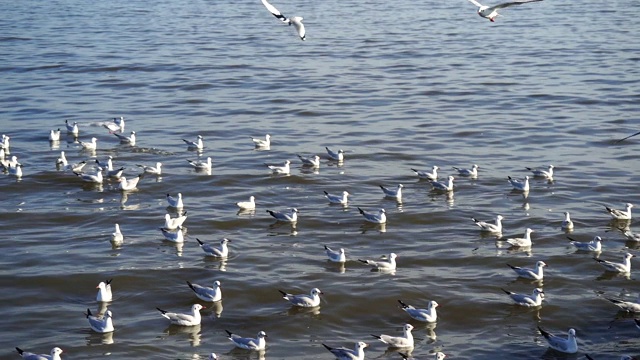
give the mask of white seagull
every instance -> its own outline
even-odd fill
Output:
[[[632,313],[640,313],[640,303],[636,301],[636,302],[620,300],[611,298],[605,298],[609,301],[615,305],[620,308],[620,310]]]
[[[182,209],[184,205],[183,206],[182,194],[180,193],[177,194],[177,197],[174,197],[167,193],[166,196],[167,201],[170,207],[176,208],[178,209]]]
[[[94,316],[91,312],[89,308],[87,310],[86,316],[89,322],[90,328],[94,331],[100,333],[106,333],[113,332],[114,330],[113,322],[112,317],[112,313],[109,309],[105,312],[104,316]]]
[[[2,134],[2,141],[0,141],[0,149],[2,149],[8,151],[8,150],[10,146],[10,137],[4,134]]]
[[[123,176],[118,179],[119,184],[118,189],[121,190],[126,191],[136,189],[138,183],[141,177],[140,175],[137,176],[132,179],[128,180],[127,179],[127,178]]]
[[[316,155],[312,157],[304,157],[299,154],[297,154],[297,155],[302,162],[303,166],[317,168],[321,167],[320,166],[320,156]]]
[[[548,179],[553,179],[553,171],[554,167],[553,165],[549,165],[547,169],[535,169],[528,167],[525,168],[530,171],[531,171],[534,177],[538,177]]]
[[[626,274],[630,273],[631,267],[631,259],[635,255],[628,253],[626,253],[623,258],[623,263],[618,263],[609,261],[596,258],[594,258],[600,265],[604,267],[606,271],[621,273]]]
[[[561,225],[561,229],[565,231],[568,231],[573,230],[574,226],[574,224],[570,217],[570,213],[568,212],[564,212],[565,218],[562,223]]]
[[[8,174],[11,175],[15,176],[19,178],[22,177],[23,174],[22,169],[23,165],[18,163],[14,166],[13,166],[10,164],[8,168]]]
[[[61,133],[60,129],[56,129],[58,130],[50,130],[49,137],[49,141],[54,142],[60,141],[60,133]]]
[[[398,300],[403,310],[412,318],[416,320],[425,322],[432,323],[437,321],[437,314],[436,309],[439,305],[437,302],[432,300],[427,303],[427,309],[416,309],[414,306],[408,305],[400,300]]]
[[[281,14],[275,7],[265,0],[262,0],[263,5],[267,8],[267,10],[277,18],[287,25],[291,25],[293,24],[301,40],[306,40],[306,33],[305,28],[302,22],[303,18],[298,16],[288,18]]]
[[[412,168],[410,169],[421,179],[427,179],[432,181],[436,181],[438,177],[437,171],[439,167],[434,165],[431,173],[423,171],[420,171],[416,169]]]
[[[371,335],[386,344],[390,347],[397,348],[414,348],[414,340],[411,332],[414,327],[410,324],[405,324],[403,327],[403,336],[398,336],[398,337],[386,335]]]
[[[379,185],[386,197],[394,198],[398,200],[401,200],[402,196],[402,192],[403,184],[398,184],[396,188],[397,189],[392,189],[382,186],[384,185]]]
[[[206,162],[204,162],[200,160],[192,161],[194,160],[187,160],[191,166],[193,166],[196,171],[201,171],[210,172],[212,168],[212,158],[208,157]]]
[[[502,225],[501,220],[503,220],[504,219],[502,215],[498,215],[497,214],[496,219],[494,224],[476,219],[477,218],[471,218],[477,226],[479,226],[481,231],[485,232],[496,233],[501,233],[502,231]]]
[[[386,213],[384,209],[379,209],[377,213],[373,213],[365,211],[358,207],[360,214],[362,214],[366,221],[369,222],[378,224],[382,224],[386,223]]]
[[[541,1],[543,0],[523,0],[513,1],[492,6],[485,6],[474,0],[468,0],[472,3],[478,7],[478,13],[480,17],[486,18],[493,22],[495,17],[500,16],[497,11],[499,9],[508,7],[514,5],[518,5],[527,3],[532,2]]]
[[[529,176],[525,176],[524,180],[522,180],[514,179],[509,176],[508,175],[508,180],[514,189],[520,191],[524,192],[528,192],[530,188],[529,185]]]
[[[294,223],[297,221],[297,215],[299,211],[295,208],[292,208],[285,211],[277,212],[279,211],[266,210],[267,214],[268,213],[278,221]]]
[[[595,252],[600,252],[602,248],[601,244],[602,240],[600,236],[595,236],[592,241],[586,242],[579,242],[572,238],[567,236],[568,240],[569,239],[571,244],[576,247],[577,250]]]
[[[111,240],[110,240],[113,246],[119,246],[123,244],[124,238],[122,232],[121,232],[119,224],[115,223],[115,230],[112,234],[111,236]]]
[[[175,230],[177,231],[170,231],[166,229],[162,228],[160,228],[165,239],[172,242],[179,243],[183,243],[184,241],[184,237],[182,231],[182,227],[180,226]]]
[[[284,164],[285,165],[280,166],[264,164],[272,171],[273,174],[290,174],[290,161],[286,160]]]
[[[228,335],[228,339],[234,343],[236,347],[243,349],[252,350],[264,350],[266,346],[266,341],[265,339],[267,336],[265,332],[261,331],[257,334],[257,338],[244,338],[229,331],[225,330]]]
[[[90,174],[84,173],[74,172],[74,174],[82,179],[83,181],[93,183],[102,183],[103,181],[102,168],[98,168],[98,171],[94,174]]]
[[[363,342],[357,342],[355,345],[355,349],[349,349],[342,347],[338,348],[334,348],[322,343],[323,346],[329,351],[339,360],[364,360],[365,356],[364,349],[369,345]]]
[[[260,148],[269,148],[270,146],[270,137],[272,137],[268,134],[266,134],[265,137],[265,139],[255,138],[251,138],[253,143],[255,147]]]
[[[325,244],[324,246],[328,259],[333,262],[342,263],[346,262],[346,257],[344,248],[340,248],[339,250],[334,250],[329,247]]]
[[[99,302],[111,302],[113,298],[112,293],[111,285],[112,279],[110,279],[103,282],[100,282],[95,288],[99,289],[96,297],[96,301]]]
[[[67,132],[77,136],[79,132],[78,124],[79,123],[75,122],[72,124],[70,124],[68,120],[65,120],[65,124],[66,126]]]
[[[534,230],[527,228],[525,231],[524,237],[522,238],[509,238],[505,240],[503,240],[515,247],[531,247],[532,245],[531,236],[530,236],[533,231],[534,233]]]
[[[204,147],[203,141],[203,137],[200,135],[198,135],[196,141],[190,141],[185,139],[181,139],[187,144],[188,149],[191,150],[202,150]]]
[[[362,263],[372,266],[376,269],[380,271],[392,271],[396,269],[396,261],[397,255],[394,253],[390,253],[388,257],[386,257],[381,261],[368,260],[358,259]]]
[[[165,214],[165,221],[164,228],[170,230],[174,230],[183,225],[187,218],[186,212],[181,215],[180,215],[175,218],[171,218],[170,214]]]
[[[473,164],[471,169],[470,169],[454,167],[452,168],[459,172],[457,173],[461,176],[469,177],[474,178],[474,179],[478,177],[478,171],[479,167],[477,164]]]
[[[544,296],[543,290],[539,288],[534,288],[532,295],[519,294],[509,291],[502,289],[505,293],[509,295],[514,302],[518,305],[528,307],[537,307],[542,305],[542,301]]]
[[[540,261],[536,261],[535,269],[527,268],[520,267],[507,264],[519,277],[536,280],[542,280],[544,276],[543,268],[547,266],[546,262]]]
[[[84,151],[85,150],[93,151],[97,149],[97,139],[94,137],[92,137],[91,142],[87,142],[79,141],[79,143],[82,147]]]
[[[622,220],[630,220],[632,217],[631,213],[631,209],[633,206],[633,204],[629,203],[626,204],[626,208],[624,211],[610,208],[611,207],[606,206],[606,209],[609,213],[613,219]]]
[[[154,175],[161,175],[162,171],[162,164],[161,162],[157,162],[155,166],[147,166],[138,164],[137,166],[142,168],[144,172],[144,173]]]
[[[344,151],[341,149],[340,149],[336,152],[332,151],[330,148],[326,147],[325,148],[330,159],[335,161],[342,162],[344,159]]]
[[[25,360],[62,360],[59,355],[64,351],[58,347],[55,347],[51,350],[50,355],[42,354],[37,354],[25,351],[17,347],[16,348],[18,354]]]
[[[452,176],[448,176],[447,182],[431,181],[431,185],[432,185],[434,190],[447,191],[453,191],[454,187],[453,188],[453,183],[454,177]]]
[[[295,295],[287,293],[281,290],[278,290],[283,296],[284,299],[288,301],[295,306],[308,308],[311,307],[316,307],[320,305],[321,300],[320,295],[324,293],[317,288],[313,288],[308,296],[307,294]]]
[[[220,247],[215,247],[205,243],[197,238],[196,239],[200,247],[205,253],[208,256],[220,258],[226,258],[229,252],[227,243],[231,241],[231,240],[224,238],[220,241]]]
[[[201,320],[200,309],[206,308],[199,304],[193,304],[191,308],[191,314],[184,314],[168,312],[159,308],[155,308],[160,311],[162,316],[170,320],[171,324],[185,326],[193,326],[201,324]]]
[[[255,197],[254,196],[250,196],[248,201],[244,201],[236,202],[236,206],[239,208],[243,210],[254,210],[256,206],[255,199]]]
[[[575,330],[571,328],[568,331],[568,338],[563,338],[558,336],[550,333],[538,326],[539,331],[547,341],[549,345],[549,347],[557,351],[565,353],[572,354],[576,353],[578,350],[577,340]]]
[[[124,144],[128,144],[132,146],[135,146],[136,142],[136,133],[135,131],[131,131],[130,136],[127,136],[119,134],[112,134],[115,136],[120,140],[120,143]]]
[[[324,191],[325,196],[329,201],[330,203],[335,204],[347,205],[348,203],[348,196],[350,195],[347,191],[343,191],[341,196],[331,194],[326,191]]]
[[[222,300],[222,294],[221,285],[220,281],[217,280],[213,282],[213,286],[211,287],[202,286],[197,284],[186,281],[188,285],[198,298],[204,301],[211,302],[217,302]]]

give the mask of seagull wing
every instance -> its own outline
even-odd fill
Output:
[[[281,12],[268,2],[265,0],[261,0],[263,4],[267,9],[270,12],[277,18],[284,22],[288,24],[289,23],[289,19],[282,15]]]
[[[531,2],[543,1],[541,0],[519,0],[521,1],[516,1],[504,3],[493,6],[492,7],[492,8],[496,9],[505,8],[514,5],[519,5]],[[471,1],[473,0],[468,0]]]
[[[483,5],[474,0],[469,0],[469,1],[478,7],[482,7]]]

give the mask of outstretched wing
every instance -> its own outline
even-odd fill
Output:
[[[521,0],[519,1],[515,1],[504,3],[498,5],[492,6],[492,8],[497,9],[501,8],[505,8],[514,5],[519,5],[531,2],[543,1],[541,0]],[[473,1],[471,0],[470,0],[468,1]]]
[[[289,19],[282,15],[281,12],[268,2],[265,0],[261,0],[263,4],[267,9],[270,12],[277,18],[284,22],[288,24],[289,23]]]

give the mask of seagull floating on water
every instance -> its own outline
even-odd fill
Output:
[[[244,201],[236,202],[237,207],[243,210],[254,210],[256,206],[255,199],[255,197],[254,196],[250,196],[248,201]]]
[[[278,290],[283,296],[284,299],[288,301],[295,306],[308,308],[312,307],[316,307],[320,305],[321,300],[320,295],[324,293],[317,288],[313,288],[307,296],[307,294],[295,295],[287,293],[281,290]]]
[[[433,181],[437,181],[438,176],[437,171],[439,167],[434,165],[431,173],[423,171],[420,171],[416,169],[412,168],[410,169],[421,179],[427,179]]]
[[[171,231],[163,228],[160,228],[165,239],[172,242],[179,243],[183,243],[184,241],[184,237],[182,231],[182,226],[178,226],[178,227],[175,231]]]
[[[304,157],[299,154],[297,154],[298,158],[302,161],[303,166],[318,168],[320,167],[320,156],[316,155],[312,157]]]
[[[272,171],[273,174],[286,174],[286,175],[290,174],[290,161],[286,160],[284,164],[285,165],[280,166],[264,164]]]
[[[547,169],[535,169],[528,167],[526,167],[526,169],[532,172],[534,177],[539,177],[551,180],[552,178],[553,180],[553,171],[554,167],[553,165],[549,165]]]
[[[74,172],[74,174],[82,179],[83,181],[91,183],[97,183],[101,184],[103,181],[102,168],[98,168],[97,173],[93,174]]]
[[[342,263],[346,262],[346,258],[345,251],[342,247],[338,250],[334,250],[327,246],[327,245],[324,245],[324,246],[328,259],[333,262]]]
[[[175,313],[166,311],[159,308],[155,308],[160,311],[162,316],[170,320],[171,324],[185,326],[193,326],[201,324],[201,319],[200,310],[206,307],[199,304],[193,304],[191,308],[191,313],[189,314]]]
[[[623,258],[623,262],[621,263],[613,262],[596,258],[592,258],[595,260],[602,266],[604,267],[606,271],[626,274],[630,273],[631,267],[631,259],[635,255],[628,253],[626,253]]]
[[[124,239],[119,224],[115,223],[115,231],[112,233],[111,238],[111,244],[114,246],[118,246],[122,245]]]
[[[66,126],[67,132],[77,136],[79,132],[78,124],[79,123],[75,122],[72,124],[70,124],[68,120],[65,120],[65,124]]]
[[[586,242],[579,242],[572,238],[567,236],[568,240],[569,239],[571,244],[575,246],[577,250],[595,252],[600,252],[602,247],[601,243],[602,241],[601,237],[599,236],[595,236],[592,241]]]
[[[112,134],[115,136],[119,139],[120,143],[124,144],[128,144],[132,146],[135,146],[136,142],[136,133],[135,131],[131,131],[130,136],[127,136],[119,134]]]
[[[497,214],[496,219],[494,224],[476,219],[477,218],[471,218],[477,226],[479,226],[481,231],[485,232],[496,233],[501,233],[502,231],[502,225],[501,220],[503,220],[504,219],[502,215],[498,215]]]
[[[225,238],[221,239],[219,247],[215,247],[205,243],[197,238],[196,239],[199,245],[204,252],[208,256],[220,258],[226,258],[229,252],[227,243],[231,241]]]
[[[107,129],[108,129],[110,133],[114,133],[118,131],[123,132],[125,127],[125,124],[124,117],[121,117],[117,118],[113,118],[112,122],[107,123],[102,125]]]
[[[86,316],[89,322],[90,328],[94,331],[98,333],[106,333],[113,332],[114,328],[112,318],[112,313],[109,309],[105,312],[104,316],[100,317],[98,316],[94,316],[91,312],[89,308],[87,310]]]
[[[609,301],[618,307],[620,310],[625,311],[631,313],[640,313],[640,302],[637,302],[640,298],[635,302],[631,301],[627,301],[610,298],[605,299]]]
[[[364,360],[365,356],[364,349],[369,345],[363,342],[357,342],[355,345],[355,349],[349,349],[342,347],[338,348],[334,348],[322,343],[323,346],[329,351],[339,360]]]
[[[568,338],[563,338],[556,335],[552,334],[538,326],[538,329],[543,336],[547,341],[550,348],[563,353],[573,354],[577,352],[578,348],[575,330],[571,328],[568,331]]]
[[[293,24],[301,40],[306,40],[306,33],[305,28],[302,22],[303,18],[298,16],[288,18],[281,14],[275,7],[265,0],[262,0],[263,5],[267,8],[267,10],[277,18],[287,25],[291,25]]]
[[[500,16],[497,11],[499,9],[504,8],[515,5],[519,5],[531,2],[541,1],[543,0],[525,0],[513,1],[500,4],[492,6],[486,6],[481,4],[475,0],[468,0],[472,3],[478,7],[478,13],[480,17],[486,18],[493,22],[495,17]]]
[[[437,302],[432,300],[427,303],[427,309],[416,309],[414,306],[408,305],[400,300],[398,301],[404,311],[412,318],[416,320],[425,322],[432,323],[437,321],[437,314],[436,309],[439,305]]]
[[[516,190],[524,192],[528,192],[530,188],[529,185],[529,176],[525,176],[524,180],[520,180],[511,178],[512,177],[508,176],[508,180],[512,186],[514,190]]]
[[[182,209],[183,205],[182,194],[180,193],[177,194],[177,197],[174,197],[167,193],[166,196],[167,201],[170,207],[172,207],[178,209]]]
[[[620,220],[629,220],[632,218],[631,209],[633,206],[633,204],[629,203],[626,204],[626,208],[624,211],[610,208],[611,207],[605,206],[605,207],[613,219]]]
[[[448,178],[447,182],[431,181],[431,185],[432,185],[434,190],[447,191],[447,192],[452,191],[454,190],[453,183],[454,177],[452,176],[448,176]]]
[[[398,336],[398,337],[386,335],[371,335],[386,344],[390,347],[397,348],[414,348],[414,340],[411,332],[414,327],[410,324],[405,324],[403,327],[403,336]]]
[[[348,196],[350,195],[347,191],[343,191],[341,196],[331,194],[326,191],[324,191],[325,196],[329,201],[330,203],[335,204],[347,205],[348,203]]]
[[[505,293],[509,295],[514,302],[518,305],[528,307],[536,307],[541,306],[544,294],[543,290],[539,288],[534,288],[532,295],[519,294],[509,291],[502,289]]]
[[[396,269],[396,260],[397,256],[395,253],[391,253],[381,261],[368,260],[358,259],[362,263],[372,266],[377,270],[382,271],[392,271]]]
[[[49,137],[49,141],[54,142],[60,141],[60,133],[61,133],[60,129],[56,129],[58,130],[50,130]]]
[[[79,144],[82,146],[83,150],[94,151],[97,149],[97,139],[94,137],[93,137],[90,142],[87,142],[79,141]]]
[[[144,172],[144,173],[154,175],[161,175],[162,171],[162,164],[161,162],[157,162],[155,166],[147,166],[138,164],[137,166],[142,168]]]
[[[198,135],[196,141],[190,141],[185,139],[181,139],[187,144],[187,148],[190,150],[202,150],[204,147],[203,141],[203,137],[200,135]]]
[[[527,228],[525,231],[524,237],[522,238],[509,238],[505,240],[503,240],[515,247],[531,247],[532,245],[531,237],[530,236],[533,231],[534,233],[534,230]]]
[[[257,338],[244,338],[229,331],[225,330],[228,335],[228,339],[234,343],[236,347],[243,349],[252,350],[264,350],[266,346],[266,341],[265,339],[267,336],[265,332],[261,331],[257,334]]]
[[[545,262],[541,261],[537,261],[536,264],[535,269],[527,268],[520,267],[507,264],[519,277],[536,280],[542,280],[544,276],[543,268],[547,266]]]
[[[377,213],[374,213],[368,212],[358,207],[360,214],[362,214],[366,221],[372,223],[378,224],[382,224],[386,223],[386,211],[383,209],[379,209]]]
[[[95,288],[99,289],[96,297],[96,301],[99,302],[111,302],[113,298],[112,296],[112,292],[111,285],[112,279],[110,279],[103,282],[100,282]]]
[[[398,184],[396,188],[397,189],[392,189],[382,186],[384,185],[379,185],[386,197],[394,198],[398,200],[401,200],[402,196],[402,192],[403,184]]]
[[[58,347],[55,347],[51,350],[50,355],[42,354],[37,354],[25,351],[17,347],[16,348],[18,354],[25,360],[62,360],[59,355],[64,351]]]
[[[206,162],[204,162],[200,160],[192,161],[194,160],[187,160],[191,166],[193,166],[196,171],[201,171],[210,172],[212,168],[212,158],[208,156]]]
[[[187,218],[186,212],[174,218],[171,218],[170,214],[165,214],[165,219],[164,228],[168,230],[174,230],[183,225]]]
[[[474,178],[474,179],[478,177],[478,171],[479,167],[477,164],[473,164],[471,169],[453,167],[458,173],[461,176]]]
[[[332,151],[330,148],[326,147],[325,148],[330,159],[336,161],[340,162],[344,161],[344,151],[341,149],[340,149],[336,152]]]
[[[222,300],[222,296],[221,285],[220,281],[217,280],[213,282],[213,286],[209,287],[203,286],[187,281],[186,282],[190,288],[195,294],[198,298],[204,301],[211,302],[217,302]]]
[[[565,231],[569,231],[573,230],[574,226],[574,224],[570,217],[570,213],[568,212],[564,212],[565,218],[562,223],[561,225],[561,229]]]
[[[278,221],[294,223],[297,221],[297,215],[299,211],[295,208],[291,208],[284,211],[277,212],[279,211],[266,210],[267,214],[268,213]]]
[[[270,146],[270,137],[272,137],[268,134],[266,134],[265,137],[265,139],[255,138],[251,138],[253,143],[256,148],[269,148]]]
[[[119,184],[118,189],[121,190],[126,191],[136,189],[138,183],[141,178],[140,174],[132,179],[128,180],[126,177],[122,176],[118,179]]]

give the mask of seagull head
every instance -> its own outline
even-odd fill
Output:
[[[258,338],[266,338],[267,336],[267,335],[264,331],[260,331],[258,334]]]

